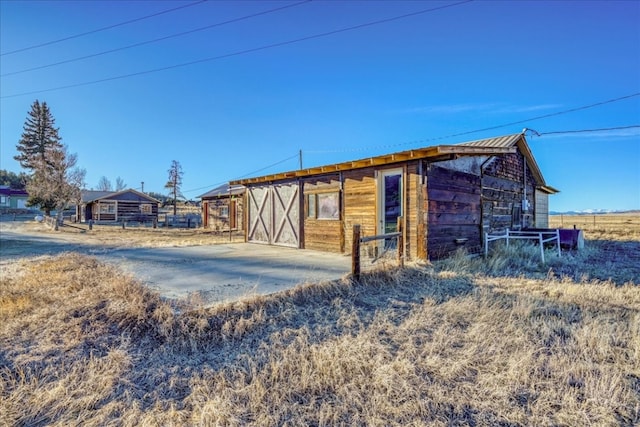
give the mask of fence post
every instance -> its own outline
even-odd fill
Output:
[[[397,220],[397,230],[400,234],[398,237],[397,249],[398,253],[398,262],[400,267],[403,268],[404,266],[404,251],[403,228],[402,226],[403,222],[403,217],[398,217]]]
[[[88,223],[89,227],[89,230],[92,230],[93,226],[93,221],[91,218]]]
[[[352,275],[357,282],[360,278],[360,225],[357,224],[353,226],[352,247]]]

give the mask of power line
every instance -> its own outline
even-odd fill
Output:
[[[474,0],[464,0],[459,2],[447,5],[424,9],[417,11],[393,17],[378,20],[334,30],[280,42],[264,45],[259,47],[246,49],[225,54],[168,66],[106,78],[80,83],[72,84],[46,89],[20,93],[11,95],[0,96],[0,99],[10,98],[54,91],[84,86],[116,80],[184,67],[197,64],[256,52],[310,40],[329,36],[341,33],[390,22],[415,16],[426,13],[453,7],[471,2]]]
[[[129,49],[170,39],[221,26],[237,22],[251,18],[264,15],[311,2],[313,0],[304,0],[299,2],[267,10],[220,22],[202,27],[165,36],[158,38],[136,43],[129,45],[70,59],[44,65],[2,74],[0,77],[10,76],[52,67],[108,54]]]
[[[566,114],[612,103],[635,97],[640,96],[640,92],[627,95],[599,102],[566,110],[547,114],[503,124],[448,135],[444,136],[428,138],[401,143],[382,145],[373,147],[369,147],[354,149],[324,150],[305,150],[305,153],[337,153],[365,151],[386,148],[410,145],[414,145],[461,136],[507,127],[532,121]]]
[[[299,156],[299,153],[292,156],[269,165],[237,177],[233,178],[233,180],[244,178],[273,167],[283,163]],[[231,180],[227,180],[214,184],[193,189],[182,191],[185,193],[193,192],[207,188],[217,187],[218,186],[228,182]]]
[[[538,133],[536,131],[536,136],[550,135],[555,134],[581,133],[589,133],[606,131],[621,130],[637,128],[640,128],[640,125],[631,125],[627,126],[623,126],[606,128],[591,129],[575,130],[555,131]]]
[[[208,0],[200,0],[195,2],[158,12],[153,14],[140,17],[96,29],[55,40],[41,43],[27,47],[18,49],[12,51],[1,53],[0,56],[9,55],[46,46],[81,37],[99,32],[105,31],[114,28],[147,19],[197,5],[205,2]]]

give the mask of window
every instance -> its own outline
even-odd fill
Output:
[[[102,214],[114,214],[116,211],[116,203],[114,202],[104,202],[104,201],[99,203],[99,212]]]
[[[141,213],[146,214],[152,214],[152,205],[150,204],[142,204],[141,203],[140,208]]]
[[[317,195],[318,219],[339,219],[340,215],[339,208],[339,193],[322,193]]]
[[[316,194],[309,194],[311,195],[307,195],[307,218],[311,218],[314,219],[317,217],[316,204]]]
[[[7,197],[5,196],[0,196],[0,204],[6,204],[7,202]]]
[[[221,205],[223,206],[219,206],[219,216],[222,218],[228,218],[229,214],[229,207],[226,205]]]

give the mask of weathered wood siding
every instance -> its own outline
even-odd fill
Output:
[[[145,214],[150,215],[157,217],[158,213],[158,203],[152,203],[149,201],[144,200],[140,201],[124,200],[119,200],[117,203],[117,213],[119,219],[134,218],[143,214],[142,209],[142,205],[151,205],[151,213]]]
[[[229,231],[230,227],[234,231],[240,231],[244,229],[243,213],[244,211],[244,198],[240,196],[232,196],[232,198],[226,197],[221,197],[209,199],[203,199],[203,203],[205,208],[204,215],[208,217],[207,228],[217,231]],[[226,207],[228,215],[222,214]],[[235,213],[232,205],[232,200],[235,204]],[[234,222],[232,216],[236,218]]]
[[[309,217],[309,206],[305,203],[304,210],[304,248],[308,249],[340,253],[344,252],[344,204],[342,201],[342,193],[339,173],[330,175],[310,177],[303,180],[303,192],[305,200],[310,196],[329,193],[337,193],[340,201],[340,215],[339,219],[320,219]]]
[[[459,248],[464,248],[470,252],[478,252],[481,246],[480,177],[474,174],[448,169],[431,164],[426,167],[427,197],[425,204],[427,231],[427,254],[429,259],[439,259],[447,256]]]
[[[352,246],[352,235],[353,225],[359,224],[361,227],[361,236],[372,236],[377,234],[377,210],[376,199],[377,189],[375,173],[375,169],[371,168],[367,168],[343,172],[343,196],[344,208],[345,250],[350,253]]]
[[[403,187],[405,191],[404,233],[405,251],[407,258],[412,259],[418,258],[421,246],[425,243],[419,241],[424,238],[424,228],[421,223],[423,218],[421,214],[421,204],[423,200],[422,181],[420,174],[420,161],[414,161],[407,164],[404,171],[404,183]]]
[[[523,209],[522,202],[524,198],[524,178],[525,168],[524,164],[525,160],[523,154],[517,153],[495,157],[486,164],[482,172],[482,228],[484,232],[491,232],[503,230],[507,228],[514,229],[521,227],[530,227],[534,225],[535,193],[535,180],[528,167],[526,169],[526,199],[528,203],[528,209]]]

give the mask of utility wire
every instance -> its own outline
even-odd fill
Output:
[[[304,0],[299,2],[239,17],[198,28],[169,35],[158,38],[132,44],[125,46],[78,57],[49,64],[11,72],[0,75],[2,77],[20,74],[33,71],[78,61],[108,54],[129,49],[186,35],[237,22],[259,16],[264,15],[311,2],[313,0]]]
[[[631,125],[627,126],[624,126],[605,128],[592,129],[574,130],[556,131],[536,133],[535,136],[539,136],[557,134],[580,133],[588,133],[605,131],[620,130],[631,129],[636,128],[640,128],[640,125]]]
[[[54,91],[84,86],[111,81],[173,69],[184,67],[197,64],[246,54],[274,48],[328,36],[394,21],[460,5],[468,3],[474,0],[463,0],[463,1],[443,6],[429,8],[393,17],[378,20],[312,35],[275,43],[264,45],[259,47],[246,49],[225,54],[168,66],[106,78],[80,83],[72,84],[46,89],[20,93],[11,95],[0,96],[0,99],[10,98]]]
[[[296,154],[292,156],[269,165],[264,167],[234,178],[232,180],[235,180],[251,176],[257,173],[273,167],[295,158],[298,158],[299,154],[300,153],[296,153]],[[192,192],[208,188],[216,187],[225,183],[227,183],[231,180],[227,180],[214,184],[193,189],[182,191],[186,193]]]
[[[305,150],[304,153],[332,153],[349,152],[366,151],[394,147],[419,144],[461,136],[507,127],[532,121],[561,115],[596,107],[623,100],[635,97],[640,96],[640,92],[627,95],[599,102],[579,107],[547,114],[503,124],[448,135],[444,136],[428,138],[401,143],[382,145],[373,147],[369,147],[354,149],[320,150]]]
[[[26,47],[7,52],[1,53],[0,56],[9,55],[59,43],[65,41],[104,31],[121,26],[169,13],[182,9],[194,6],[205,2],[208,0],[200,0],[195,2],[183,5],[148,15],[118,23],[81,33],[69,36],[63,38]]]

